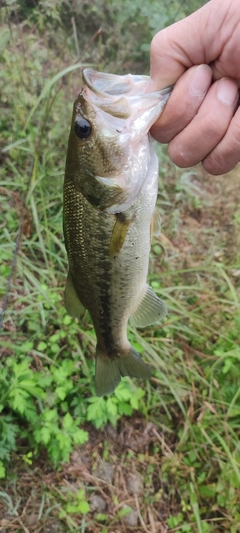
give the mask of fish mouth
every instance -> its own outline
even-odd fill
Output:
[[[109,96],[117,96],[139,94],[143,94],[145,89],[149,83],[149,77],[147,76],[134,75],[128,74],[123,76],[95,71],[91,69],[84,69],[82,73],[83,81],[90,90],[99,95],[108,97]]]
[[[109,96],[121,96],[125,95],[130,96],[139,96],[148,93],[157,93],[163,95],[169,94],[172,92],[173,86],[169,86],[161,90],[152,92],[151,90],[150,77],[143,75],[130,75],[132,74],[121,75],[111,74],[97,71],[87,68],[83,70],[82,75],[83,82],[90,90],[99,95],[108,97]]]
[[[152,109],[153,120],[148,121],[148,129],[155,122],[167,101],[174,87],[170,86],[158,91],[152,91],[152,81],[150,77],[143,75],[119,75],[100,72],[88,68],[83,70],[82,74],[83,84],[83,95],[85,100],[101,109],[114,117],[123,118],[127,118],[131,115],[144,115]]]

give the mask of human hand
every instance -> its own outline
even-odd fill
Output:
[[[205,169],[212,174],[223,174],[233,169],[240,160],[240,116],[239,99],[240,73],[240,40],[239,36],[240,20],[240,0],[212,0],[203,7],[188,17],[156,34],[151,44],[151,75],[155,90],[175,84],[173,92],[162,114],[151,130],[153,137],[163,143],[169,143],[169,154],[174,163],[181,167],[193,166],[201,161]]]

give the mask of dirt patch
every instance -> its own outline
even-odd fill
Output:
[[[60,472],[53,471],[43,458],[29,468],[15,458],[12,467],[14,478],[6,484],[2,483],[2,495],[0,507],[0,533],[24,531],[26,533],[49,533],[65,531],[66,519],[58,519],[69,500],[69,494],[75,495],[82,489],[90,503],[90,511],[84,518],[80,513],[72,514],[72,527],[76,529],[85,521],[84,531],[88,533],[100,533],[104,523],[109,527],[108,531],[126,533],[130,531],[140,532],[145,530],[158,533],[167,531],[165,522],[169,514],[176,513],[176,506],[169,496],[169,487],[163,480],[161,469],[162,459],[170,454],[172,445],[163,433],[152,423],[147,423],[143,418],[134,418],[130,420],[122,419],[117,430],[108,425],[104,430],[96,430],[90,426],[89,443],[74,450],[69,464],[64,464]],[[122,517],[123,508],[128,513]]]
[[[239,230],[240,216],[240,166],[227,175],[214,177],[204,173],[200,166],[195,170],[189,171],[185,180],[178,179],[174,175],[164,181],[169,204],[167,208],[163,207],[163,228],[162,233],[159,237],[159,241],[163,247],[167,257],[177,255],[176,260],[172,262],[172,266],[180,267],[184,264],[189,267],[200,266],[208,261],[213,257],[216,261],[222,259],[226,263],[233,262],[239,255],[240,234]],[[159,197],[159,204],[161,207],[161,191]]]

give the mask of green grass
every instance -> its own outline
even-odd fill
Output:
[[[39,11],[35,8],[24,18],[24,1],[13,12],[10,8],[1,11],[0,54],[1,119],[0,246],[0,298],[3,303],[9,286],[8,301],[3,318],[0,353],[0,475],[2,483],[0,494],[0,512],[9,527],[25,528],[24,504],[29,506],[40,525],[53,521],[64,531],[109,532],[116,526],[123,532],[124,501],[128,507],[138,509],[142,527],[149,530],[154,523],[157,532],[161,521],[172,532],[207,533],[238,532],[240,527],[240,392],[240,306],[239,207],[237,201],[240,191],[237,171],[227,180],[203,176],[200,169],[181,172],[168,161],[165,148],[157,147],[160,160],[159,207],[163,220],[162,234],[153,244],[150,261],[149,279],[154,289],[168,304],[169,314],[163,324],[140,331],[129,327],[129,340],[151,365],[153,377],[150,383],[133,382],[126,377],[111,398],[98,400],[93,389],[95,334],[88,315],[81,324],[67,315],[63,305],[63,293],[67,269],[67,261],[62,232],[62,187],[65,158],[72,103],[80,87],[80,68],[87,63],[106,70],[142,72],[146,69],[147,53],[138,51],[133,39],[129,37],[134,19],[141,42],[148,41],[158,22],[143,26],[143,13],[140,5],[129,11],[130,33],[123,34],[125,15],[106,9],[103,34],[97,34],[98,14],[101,20],[101,2],[96,3],[96,14],[92,13],[92,26],[76,39],[61,10],[63,3],[49,13],[45,1]],[[143,478],[144,492],[137,499],[123,491],[120,474],[127,479],[128,470],[137,471]],[[118,466],[118,477],[108,487],[94,475],[99,458]],[[96,491],[108,500],[108,510],[100,513],[89,512],[90,495]],[[81,482],[72,450],[89,456],[88,468],[81,470]],[[107,24],[113,24],[111,17],[115,17],[115,38],[107,33]],[[109,424],[115,427],[116,437],[113,441],[106,436]],[[164,7],[170,21],[179,6],[173,2],[169,11]],[[81,13],[75,12],[75,23],[78,29]],[[156,4],[152,2],[152,13],[156,13]],[[84,51],[79,58],[78,47]],[[129,50],[133,51],[129,64]]]

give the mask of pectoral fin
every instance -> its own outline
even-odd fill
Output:
[[[155,207],[151,223],[150,229],[150,233],[151,241],[153,236],[158,236],[161,232],[161,217],[157,208]]]
[[[153,324],[158,322],[164,318],[167,314],[167,310],[166,306],[162,300],[156,295],[148,285],[146,285],[146,290],[142,299],[137,309],[131,318],[135,326],[140,327],[145,327]]]
[[[104,177],[96,175],[95,177],[96,181],[102,185],[111,189],[112,190],[116,190],[117,193],[120,189],[121,190],[119,186],[115,177],[113,176],[106,176]]]
[[[75,289],[72,278],[71,274],[69,271],[68,276],[66,282],[64,297],[65,302],[65,306],[68,314],[74,318],[78,318],[79,319],[83,317],[85,312],[85,309],[80,300]]]
[[[116,215],[116,220],[115,224],[113,228],[110,244],[110,257],[112,258],[119,253],[123,245],[130,225],[133,219],[133,218],[128,219],[123,215],[125,214],[118,213],[120,214]]]

